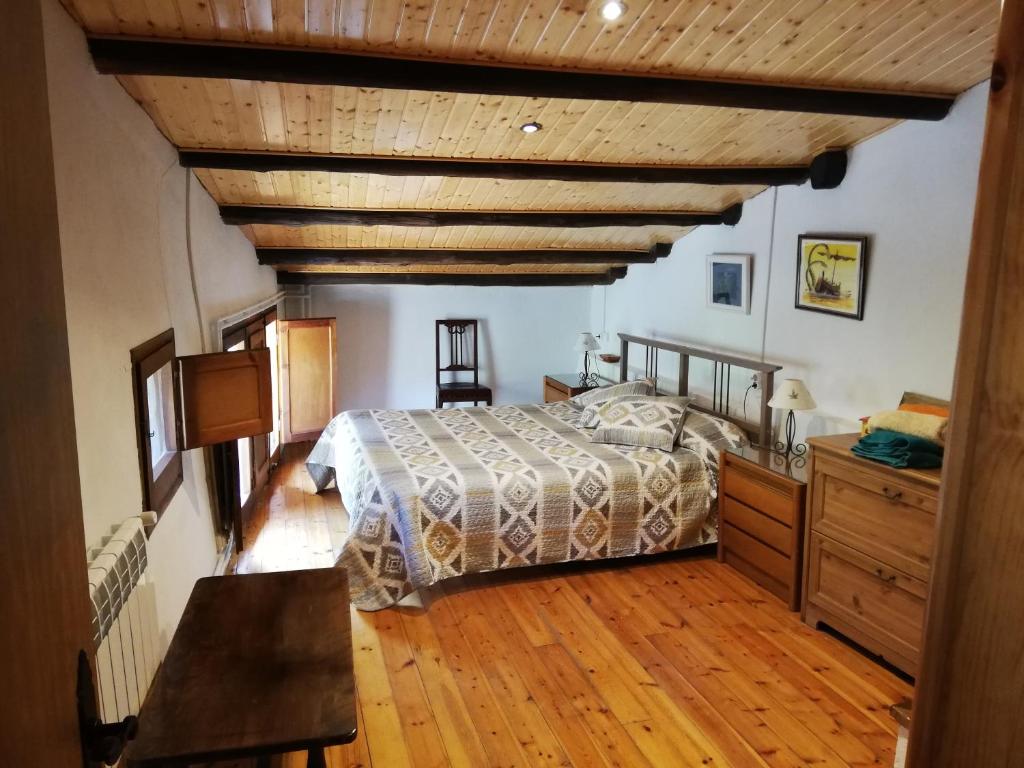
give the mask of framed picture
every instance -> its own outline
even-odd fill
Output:
[[[795,296],[795,308],[827,313],[859,320],[863,319],[865,280],[868,238],[864,236],[848,236],[813,234],[806,234],[798,236],[798,251]]]
[[[750,310],[750,295],[751,291],[750,276],[751,254],[712,254],[707,257],[707,304],[711,307],[749,314]]]

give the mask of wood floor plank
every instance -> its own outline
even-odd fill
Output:
[[[810,765],[891,766],[896,728],[887,707],[913,690],[909,684],[834,637],[806,626],[779,600],[707,554],[686,555],[493,573],[449,581],[420,593],[421,606],[403,606],[373,613],[352,612],[360,734],[353,744],[327,750],[330,768],[402,768],[410,766],[657,768],[664,766],[732,766],[736,768],[793,768]],[[257,499],[245,534],[246,549],[233,565],[239,573],[333,564],[347,536],[349,520],[336,490],[316,495],[302,462],[310,446],[286,446],[281,464]],[[305,754],[295,753],[272,760],[274,768],[305,766]],[[216,767],[253,768],[251,760]]]
[[[386,664],[381,647],[379,634],[374,625],[375,614],[366,615],[352,610],[353,653],[357,690],[364,719],[364,737],[368,745],[372,764],[380,766],[412,766],[411,758],[404,739],[402,723],[406,715],[400,712],[394,697]]]
[[[431,599],[429,617],[442,648],[446,664],[451,670],[489,760],[488,765],[504,768],[518,768],[532,764],[526,753],[531,743],[529,734],[523,734],[524,742],[518,738],[504,710],[487,681],[487,677],[460,626],[461,616],[452,608],[450,596],[442,594],[439,599]]]
[[[401,722],[401,732],[405,739],[412,766],[419,768],[443,768],[451,763],[446,747],[441,738],[437,720],[427,699],[413,652],[402,628],[400,609],[373,613],[373,622],[390,685],[392,698],[398,711],[402,713]]]
[[[441,644],[425,610],[401,609],[396,612],[401,622],[404,634],[421,680],[432,717],[435,721],[452,766],[466,766],[470,768],[487,764],[487,756],[473,723],[472,718],[460,694],[452,672],[445,661]]]

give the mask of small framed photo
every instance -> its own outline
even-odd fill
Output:
[[[750,313],[750,304],[751,284],[750,280],[751,254],[712,254],[707,257],[707,302],[708,306],[746,314]]]
[[[798,236],[798,251],[795,298],[795,308],[832,314],[862,320],[864,311],[864,293],[868,238],[864,236],[852,236],[813,234],[806,234]]]

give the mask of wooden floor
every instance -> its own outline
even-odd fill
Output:
[[[360,716],[358,741],[329,752],[329,766],[593,766],[891,766],[896,732],[887,707],[910,693],[911,686],[828,634],[809,629],[777,599],[704,553],[610,564],[588,564],[478,576],[444,584],[421,595],[422,605],[352,615]],[[252,542],[236,563],[240,572],[330,565],[344,537],[348,519],[335,491],[315,496],[300,455],[292,454],[277,471],[260,504],[246,539]],[[297,754],[282,757],[279,766],[305,766],[305,757]]]

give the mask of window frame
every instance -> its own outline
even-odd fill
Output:
[[[143,511],[155,511],[159,518],[164,512],[183,481],[182,445],[183,439],[179,392],[180,385],[175,350],[174,329],[172,328],[131,349],[132,382]],[[171,397],[173,402],[175,448],[170,458],[158,473],[154,474],[151,452],[147,379],[169,363],[171,365],[172,377]]]

